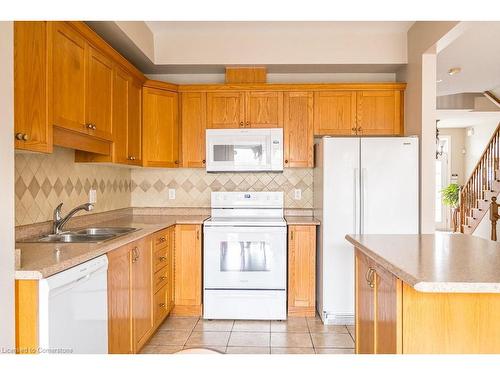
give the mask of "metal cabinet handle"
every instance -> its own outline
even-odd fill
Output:
[[[244,122],[241,122],[239,123],[240,127],[244,127]]]
[[[160,239],[159,239],[161,243],[165,242],[166,240],[167,239],[163,236],[164,237],[160,237]]]
[[[196,232],[196,239],[199,240],[200,238],[200,233],[198,229]]]
[[[160,281],[162,281],[166,279],[166,276],[161,276],[160,279]]]
[[[179,164],[179,160],[175,160],[174,163],[174,164],[178,165]]]
[[[132,250],[132,262],[135,263],[138,259],[139,258],[139,254],[138,247],[134,247]]]
[[[202,161],[202,164],[206,164],[206,160],[204,158]]]
[[[129,155],[128,160],[135,161],[136,159],[136,157],[134,156],[130,156]]]
[[[29,139],[29,135],[25,133],[17,133],[16,132],[15,137],[17,140],[28,141]]]
[[[96,130],[97,128],[95,124],[93,124],[92,127],[93,130]]]
[[[286,163],[284,164],[286,164],[290,163],[289,162],[286,158],[284,162]]]
[[[160,302],[159,307],[164,308],[166,306],[165,303],[161,303]]]
[[[160,256],[159,259],[159,261],[163,262],[164,261],[168,258],[164,256]]]
[[[362,127],[358,127],[357,130],[358,132],[362,132]]]
[[[250,123],[248,122],[247,121],[245,127],[250,127]]]
[[[367,283],[370,288],[374,288],[375,284],[374,282],[375,270],[374,268],[370,267],[367,271],[366,275],[365,276]]]
[[[292,229],[290,232],[290,238],[292,242],[294,239],[294,232]]]

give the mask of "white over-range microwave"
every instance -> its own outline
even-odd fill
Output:
[[[261,129],[207,129],[206,134],[206,168],[207,172],[239,172],[262,171],[283,171],[283,129],[279,128],[265,128]]]

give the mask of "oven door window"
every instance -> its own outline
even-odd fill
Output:
[[[262,163],[264,155],[263,144],[253,144],[249,145],[241,144],[215,144],[213,147],[213,157],[214,161],[219,162],[233,162],[236,164],[258,164]]]
[[[267,272],[271,271],[272,258],[272,254],[269,243],[262,241],[222,241],[220,244],[220,272]]]

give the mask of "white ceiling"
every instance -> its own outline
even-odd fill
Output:
[[[467,22],[468,26],[465,32],[446,48],[438,54],[437,61],[437,80],[443,80],[437,83],[437,92],[438,96],[467,92],[482,92],[500,86],[500,22]],[[459,66],[462,70],[460,73],[450,77],[447,73],[448,69]]]
[[[436,110],[436,117],[439,121],[438,128],[462,128],[484,124],[482,123],[500,122],[500,112],[477,112],[465,110]]]

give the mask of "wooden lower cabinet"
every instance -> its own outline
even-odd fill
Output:
[[[174,271],[174,297],[175,295],[173,315],[196,316],[201,316],[202,308],[201,300],[202,286],[202,268],[201,225],[176,225],[175,230]]]
[[[153,291],[152,268],[152,245],[151,238],[147,238],[131,243],[109,253],[108,258],[109,262],[108,269],[108,349],[109,353],[137,353],[149,338],[153,325]]]
[[[290,225],[288,228],[288,316],[299,317],[315,317],[315,287],[316,279],[315,275],[316,261],[316,226],[312,225]]]
[[[401,280],[367,256],[360,250],[356,249],[356,341],[356,354],[475,354],[500,353],[500,323],[497,318],[500,307],[500,298],[498,294],[480,293],[443,293],[421,292]]]

